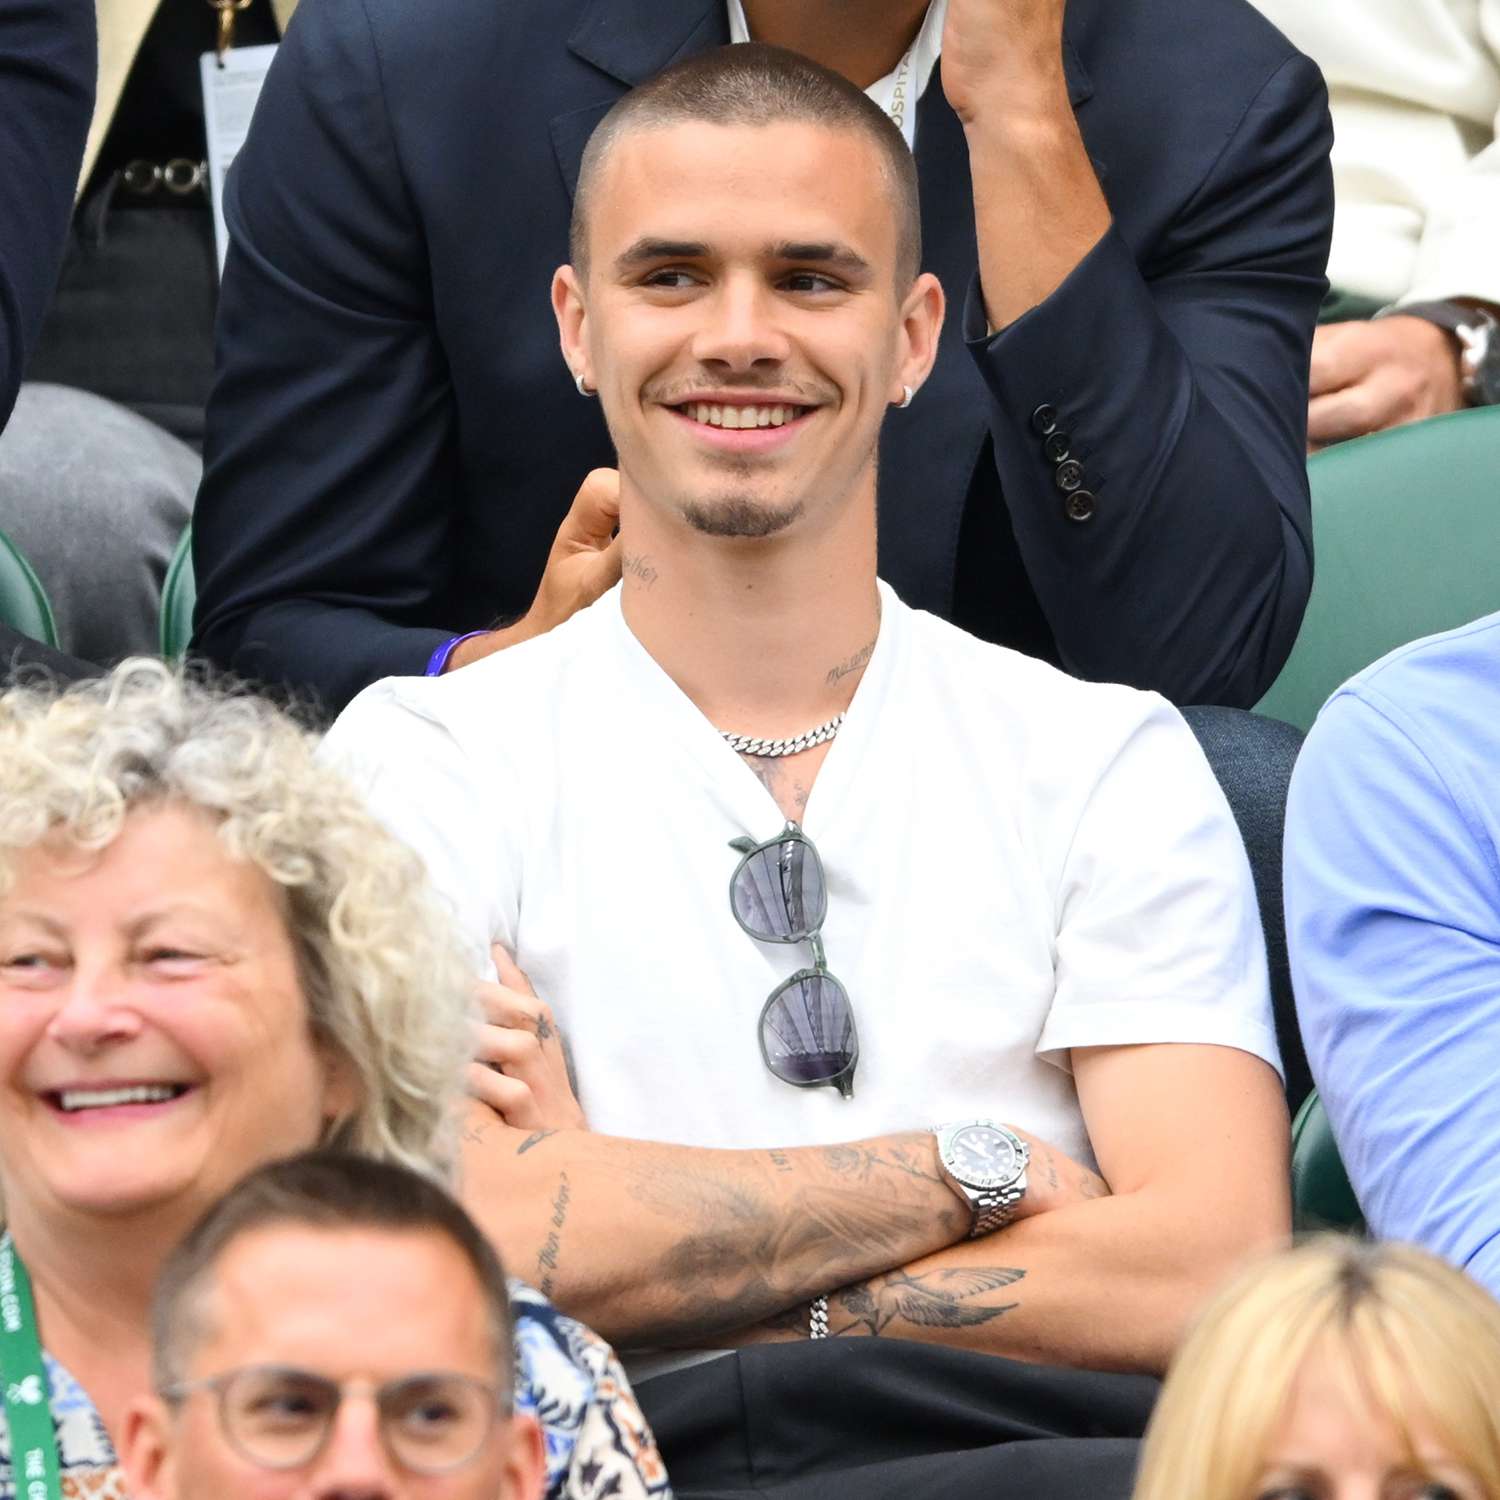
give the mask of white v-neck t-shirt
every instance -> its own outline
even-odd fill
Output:
[[[618,588],[550,633],[442,677],[387,679],[362,692],[330,730],[324,752],[352,772],[385,822],[420,852],[471,946],[477,971],[493,978],[488,944],[502,942],[553,1009],[571,1043],[582,1107],[595,1131],[668,1142],[735,1148],[832,1143],[982,1114],[1032,1130],[1084,1162],[1093,1160],[1069,1067],[1070,1048],[1135,1043],[1208,1043],[1240,1048],[1278,1065],[1258,911],[1244,849],[1219,787],[1181,716],[1157,695],[1083,682],[905,606],[886,585],[877,646],[811,791],[803,822],[827,874],[826,955],[856,1011],[861,1051],[853,1098],[778,1082],[762,1064],[757,1038],[760,1009],[773,988],[811,960],[808,946],[759,943],[738,927],[728,900],[737,838],[771,839],[785,822],[769,792],[629,631]]]

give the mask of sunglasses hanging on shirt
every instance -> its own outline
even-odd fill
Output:
[[[815,965],[798,971],[772,991],[761,1010],[758,1037],[764,1064],[777,1079],[800,1088],[833,1087],[846,1099],[853,1096],[853,1079],[858,1057],[858,1040],[852,1007],[842,983],[828,970],[820,935],[827,908],[826,880],[818,851],[796,822],[790,820],[778,836],[760,844],[747,837],[731,840],[731,845],[742,857],[730,880],[730,904],[737,922],[748,935],[761,942],[810,943]]]

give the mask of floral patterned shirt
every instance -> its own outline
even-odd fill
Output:
[[[543,1295],[517,1280],[510,1287],[515,1320],[516,1409],[536,1416],[545,1438],[548,1500],[672,1500],[665,1469],[639,1405],[611,1347],[583,1325],[559,1313]],[[43,1351],[58,1445],[63,1500],[128,1500],[124,1477],[110,1439],[89,1396],[67,1370]],[[0,1500],[17,1500],[8,1430],[0,1407]]]

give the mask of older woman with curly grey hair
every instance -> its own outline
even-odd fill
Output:
[[[270,704],[148,661],[128,661],[105,678],[67,688],[23,687],[0,697],[0,1178],[7,1232],[0,1244],[0,1355],[6,1393],[0,1484],[20,1489],[22,1427],[27,1350],[50,1394],[60,1469],[80,1493],[119,1492],[112,1436],[127,1402],[150,1382],[148,1303],[157,1270],[176,1241],[242,1174],[266,1161],[320,1144],[338,1145],[448,1179],[465,1064],[476,1042],[472,978],[444,915],[433,907],[419,861],[376,823],[338,772],[314,759],[315,738]],[[654,1449],[608,1347],[518,1286],[518,1403],[542,1414],[552,1495],[591,1493],[601,1472],[626,1496],[665,1491]],[[403,1315],[421,1316],[420,1287]]]

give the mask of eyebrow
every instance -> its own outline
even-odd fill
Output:
[[[615,267],[622,271],[660,260],[689,260],[705,258],[709,253],[708,246],[701,242],[676,241],[642,236],[616,258]]]
[[[0,931],[13,926],[27,924],[40,928],[52,937],[65,938],[67,929],[59,922],[47,914],[37,911],[20,908],[0,914]]]
[[[767,259],[823,265],[853,275],[864,275],[870,272],[870,264],[848,245],[834,241],[802,242],[784,241],[766,247]],[[638,239],[615,259],[615,267],[621,273],[655,261],[705,259],[711,255],[710,247],[702,242],[670,240],[646,236]]]
[[[771,248],[773,259],[821,264],[855,274],[864,274],[870,271],[869,263],[849,246],[838,242],[783,242]]]
[[[148,910],[133,917],[124,924],[121,930],[129,937],[136,938],[153,926],[164,921],[186,917],[201,917],[216,921],[218,914],[213,908],[199,904],[191,900],[184,900]],[[23,908],[0,913],[0,929],[16,924],[30,924],[57,938],[64,939],[69,935],[69,927],[46,912]]]

